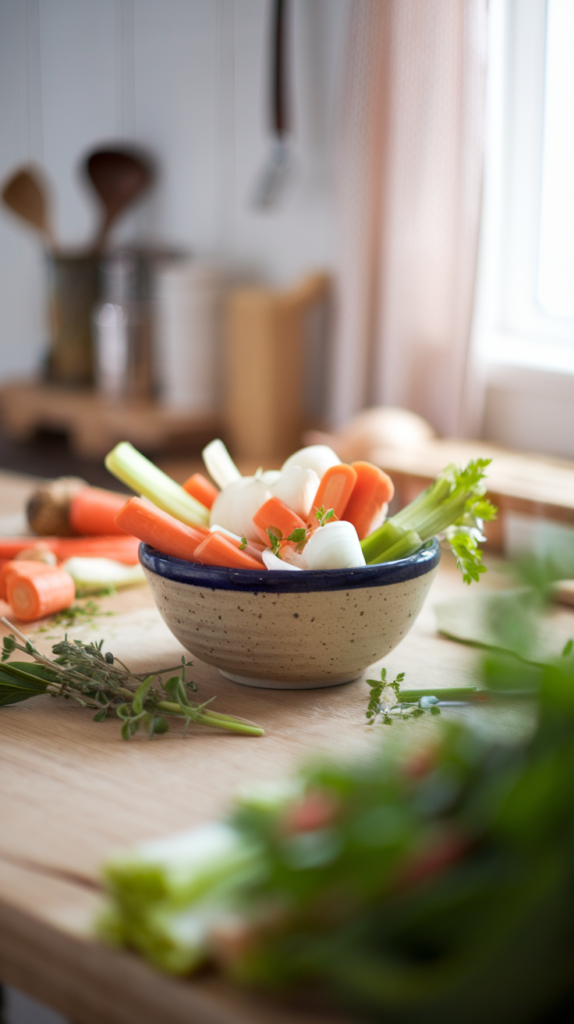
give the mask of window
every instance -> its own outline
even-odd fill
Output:
[[[516,447],[574,457],[574,56],[574,0],[491,0],[490,51],[484,203],[476,321],[477,344],[489,368],[484,432],[489,439]]]

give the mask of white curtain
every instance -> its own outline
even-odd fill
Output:
[[[363,407],[376,404],[401,406],[423,415],[442,436],[462,436],[472,428],[469,392],[469,346],[480,212],[486,68],[487,0],[353,0],[350,16],[338,168],[339,260],[337,279],[337,326],[331,384],[331,420],[337,426]]]

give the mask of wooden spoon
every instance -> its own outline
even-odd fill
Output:
[[[103,248],[112,225],[122,212],[152,183],[152,170],[148,162],[132,151],[116,149],[94,151],[86,160],[85,166],[89,178],[104,205],[104,216],[93,245],[93,252],[100,252]]]
[[[41,233],[49,247],[55,252],[56,245],[51,223],[47,190],[41,174],[33,167],[27,166],[21,168],[12,175],[5,184],[2,190],[2,198],[6,206],[14,213]]]

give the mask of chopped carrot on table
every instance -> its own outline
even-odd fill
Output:
[[[121,534],[125,532],[115,523],[115,516],[127,500],[126,496],[117,493],[94,487],[84,487],[71,498],[69,510],[69,524],[78,536]]]
[[[5,562],[0,569],[0,599],[5,601],[8,600],[8,584],[9,580],[19,575],[26,576],[39,575],[54,568],[54,566],[34,560],[27,561],[25,560],[16,559]]]
[[[66,609],[73,603],[75,596],[75,585],[71,576],[64,570],[58,567],[46,567],[46,571],[27,575],[19,574],[10,576],[7,583],[7,597],[15,616],[22,621],[33,621]]]

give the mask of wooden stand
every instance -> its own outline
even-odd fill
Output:
[[[206,443],[219,433],[220,422],[215,416],[199,416],[179,410],[171,410],[149,401],[132,401],[110,402],[88,389],[70,389],[48,384],[29,382],[13,382],[0,387],[0,409],[5,432],[13,439],[22,440],[29,438],[39,429],[62,431],[69,435],[70,445],[75,453],[84,457],[100,459],[119,441],[128,440],[137,447],[151,453],[167,449],[176,439],[193,441],[197,444]]]
[[[282,292],[259,287],[237,290],[229,297],[226,330],[226,424],[233,457],[270,461],[279,456],[285,457],[302,445],[301,436],[303,428],[303,356],[306,312],[316,303],[327,298],[329,279],[324,273],[308,276],[297,288]]]

